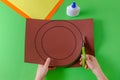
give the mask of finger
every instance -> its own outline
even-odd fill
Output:
[[[81,63],[82,59],[82,58],[80,58],[79,60]]]
[[[79,64],[82,65],[82,61],[84,57],[85,56],[81,55],[80,62]]]
[[[86,70],[87,69],[87,65],[85,65]]]
[[[81,56],[79,60],[81,62],[83,58],[83,57],[82,53]]]
[[[49,65],[51,60],[52,59],[48,58],[47,59],[44,65],[45,68],[48,68]]]
[[[83,57],[85,56],[81,55],[81,59],[85,58]]]
[[[82,61],[78,64],[82,65]]]

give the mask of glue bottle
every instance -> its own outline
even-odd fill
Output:
[[[75,4],[77,3],[73,2],[72,4],[67,7],[66,14],[69,16],[75,16],[79,15],[80,11],[80,7]]]

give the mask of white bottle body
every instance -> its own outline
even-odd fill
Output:
[[[67,8],[66,12],[68,16],[78,16],[80,12],[80,7],[78,6],[75,7],[77,8],[72,8],[70,4]]]

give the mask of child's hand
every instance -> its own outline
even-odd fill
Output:
[[[49,58],[48,57],[44,65],[39,64],[38,67],[38,68],[35,80],[43,80],[46,75],[48,71],[48,69],[50,62],[51,59]]]
[[[100,68],[100,67],[95,57],[91,55],[87,54],[86,57],[86,63],[85,68],[89,68],[93,71],[98,68]],[[80,61],[80,65],[82,65],[82,60],[83,56],[81,55]]]
[[[98,79],[99,80],[107,80],[107,78],[102,71],[99,64],[97,60],[94,56],[88,54],[92,54],[95,52],[93,51],[92,50],[89,45],[87,40],[86,37],[84,42],[85,44],[86,54],[87,52],[86,57],[86,63],[85,61],[86,65],[85,63],[85,68],[87,68],[91,69],[94,74],[95,74]],[[84,56],[82,54],[80,60],[80,65],[82,65],[82,60]]]
[[[90,55],[87,54],[86,57],[86,61],[85,68],[90,68],[94,74],[95,74],[98,79],[99,80],[109,80],[107,78],[102,71],[99,64],[98,63],[98,62],[94,56]],[[80,65],[82,65],[82,56],[80,59]]]

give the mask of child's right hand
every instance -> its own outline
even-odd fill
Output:
[[[94,70],[99,68],[100,70],[100,67],[95,57],[91,55],[87,54],[86,57],[86,63],[85,68],[90,68],[93,72]],[[80,65],[82,65],[82,61],[83,55],[81,55],[80,61]]]
[[[98,63],[98,62],[94,56],[90,55],[87,54],[86,57],[86,61],[85,68],[87,68],[91,69],[94,74],[95,74],[98,79],[99,80],[109,80],[107,78],[102,71],[99,64]],[[82,60],[83,56],[81,55],[80,61],[80,65],[82,65]]]

